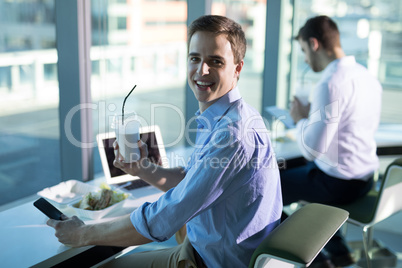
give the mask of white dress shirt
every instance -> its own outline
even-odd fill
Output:
[[[379,166],[374,135],[380,121],[382,88],[378,80],[371,75],[366,68],[356,62],[354,56],[346,56],[330,63],[325,69],[321,78],[313,92],[309,118],[300,120],[296,126],[299,147],[304,157],[310,161],[314,161],[319,168],[328,175],[342,179],[359,179],[366,180]]]

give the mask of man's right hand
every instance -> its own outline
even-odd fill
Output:
[[[115,158],[115,159],[113,163],[114,166],[124,171],[124,172],[133,176],[140,176],[141,170],[142,172],[142,167],[148,167],[151,165],[150,161],[147,156],[148,156],[148,152],[147,145],[141,140],[139,140],[137,144],[140,150],[141,155],[139,160],[135,162],[130,163],[126,163],[123,157],[120,153],[119,150],[119,146],[116,140],[113,145],[114,148]]]
[[[168,168],[164,168],[157,164],[152,162],[148,157],[148,149],[146,144],[140,140],[138,142],[138,146],[140,150],[140,160],[136,162],[128,163],[125,162],[123,157],[119,152],[119,147],[116,141],[113,145],[115,154],[114,166],[133,176],[137,176],[148,183],[152,185],[165,192],[174,187],[178,185],[185,176],[186,175],[182,167]]]

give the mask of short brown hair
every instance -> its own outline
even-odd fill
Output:
[[[322,45],[324,49],[332,49],[336,47],[340,47],[340,34],[338,28],[336,24],[332,19],[327,16],[321,15],[308,19],[304,26],[299,29],[298,35],[294,39],[298,40],[302,39],[302,40],[307,42],[311,38],[316,38]]]
[[[188,32],[187,37],[188,37],[187,44],[188,49],[192,36],[198,31],[202,31],[209,32],[213,33],[217,35],[222,34],[226,35],[227,40],[230,42],[234,57],[235,64],[239,63],[243,60],[245,56],[247,43],[246,41],[245,34],[240,25],[234,21],[228,18],[223,16],[213,15],[206,15],[200,17],[192,22],[188,28]]]

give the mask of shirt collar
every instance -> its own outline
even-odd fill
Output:
[[[339,59],[339,65],[352,65],[356,63],[355,57],[353,56],[345,56]]]
[[[327,66],[324,70],[323,75],[323,77],[326,77],[328,75],[332,75],[334,69],[336,69],[338,65],[345,66],[352,65],[356,63],[355,57],[353,56],[344,56],[344,57],[337,59],[334,60],[330,63]]]
[[[234,101],[241,99],[240,91],[237,86],[231,90],[220,98],[214,103],[210,106],[201,114],[200,109],[195,114],[197,117],[196,121],[198,125],[198,128],[202,128],[209,129],[213,126],[214,121],[217,121],[220,117],[220,116],[224,114]]]

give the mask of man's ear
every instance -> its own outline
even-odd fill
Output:
[[[237,65],[235,70],[236,70],[235,74],[237,77],[238,78],[242,69],[242,68],[244,64],[244,60],[240,61]]]
[[[309,41],[309,45],[311,50],[313,51],[317,51],[319,49],[320,45],[319,41],[315,38],[314,37],[310,37],[308,41]]]

